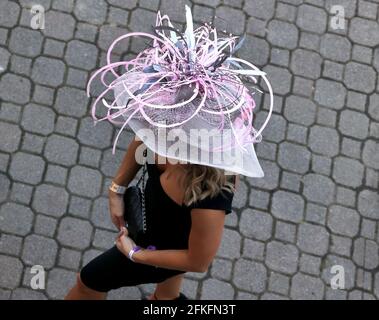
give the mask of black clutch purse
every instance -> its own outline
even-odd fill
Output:
[[[124,215],[124,219],[126,223],[126,227],[129,233],[129,237],[136,241],[138,234],[142,233],[146,233],[146,224],[145,201],[144,192],[145,186],[146,162],[143,166],[143,170],[142,175],[135,186],[131,186],[127,188],[123,196],[125,207]],[[140,185],[142,181],[142,191]]]

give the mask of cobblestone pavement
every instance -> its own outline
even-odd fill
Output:
[[[116,155],[112,156],[111,147],[118,129],[103,121],[94,127],[89,112],[90,103],[84,90],[89,74],[104,63],[105,50],[117,35],[133,30],[150,30],[158,8],[180,26],[184,24],[184,3],[191,4],[195,21],[213,21],[219,27],[236,34],[247,32],[247,39],[239,55],[266,70],[276,92],[274,115],[256,151],[266,174],[264,179],[243,179],[234,203],[234,212],[228,216],[221,246],[212,265],[206,273],[187,273],[182,291],[195,299],[379,299],[379,220],[378,187],[379,163],[378,141],[379,133],[379,46],[378,1],[332,0],[214,0],[189,2],[182,0],[27,0],[13,1],[1,0],[0,5],[0,270],[0,299],[61,299],[74,282],[76,271],[90,259],[112,245],[116,233],[108,218],[107,187],[118,166],[131,134],[123,133]],[[111,291],[108,299],[139,299],[142,292],[152,292],[153,284]],[[38,291],[30,289],[31,265],[43,265],[47,271],[46,289]],[[45,30],[37,31],[30,28],[32,3],[40,3],[46,10]],[[332,265],[345,267],[345,290],[335,290],[330,287]],[[343,5],[346,18],[344,29],[333,29],[331,6]],[[136,52],[145,44],[134,40],[117,51],[117,56]],[[267,99],[260,99],[259,122],[266,114]]]

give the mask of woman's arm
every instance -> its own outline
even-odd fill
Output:
[[[141,250],[133,254],[133,258],[135,262],[165,268],[193,272],[205,272],[208,268],[217,252],[221,242],[224,225],[225,216],[225,212],[221,210],[201,209],[192,209],[191,213],[192,223],[189,239],[189,245],[187,250]],[[131,243],[125,235],[121,235],[116,242],[117,247],[125,254],[127,255],[132,247]]]
[[[127,186],[133,180],[141,165],[137,163],[135,156],[136,150],[143,142],[134,139],[129,145],[121,163],[113,180],[117,185]],[[124,206],[123,195],[118,194],[110,190],[108,191],[109,201],[109,208],[111,219],[114,225],[120,230],[125,225],[124,216]]]

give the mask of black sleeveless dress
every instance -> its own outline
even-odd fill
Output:
[[[208,197],[189,206],[181,205],[177,203],[167,195],[162,187],[160,180],[161,173],[155,164],[147,164],[148,177],[145,187],[145,200],[147,231],[146,234],[139,234],[135,240],[136,244],[146,248],[149,245],[154,245],[157,250],[174,249],[188,249],[188,241],[191,228],[191,209],[196,208],[224,210],[225,214],[231,213],[232,207],[233,194],[227,191],[223,191],[213,198]],[[88,287],[98,291],[104,292],[126,286],[133,286],[145,283],[159,283],[173,276],[184,273],[185,271],[163,268],[132,262],[114,246],[113,247],[92,260],[80,270],[81,281]]]

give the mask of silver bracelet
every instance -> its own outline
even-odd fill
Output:
[[[126,190],[127,187],[116,184],[114,181],[112,181],[110,186],[109,189],[110,190],[118,194],[124,194]]]
[[[134,253],[142,249],[140,246],[136,246],[134,247],[130,250],[128,254],[128,257],[131,261],[135,262],[132,256],[133,256]]]

